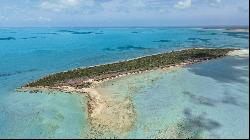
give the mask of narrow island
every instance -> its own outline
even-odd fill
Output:
[[[94,83],[114,78],[131,74],[139,73],[150,70],[165,68],[172,66],[184,66],[186,65],[200,62],[218,58],[225,56],[230,52],[239,49],[231,48],[193,48],[189,49],[184,49],[184,50],[168,52],[154,55],[146,56],[126,61],[124,61],[108,64],[99,65],[85,68],[79,68],[71,70],[65,72],[61,72],[49,75],[40,79],[27,84],[21,87],[21,89],[30,89],[28,90],[37,89],[44,89],[42,88],[63,90],[65,88],[61,88],[68,86],[77,89],[88,88],[92,87]]]
[[[147,56],[125,61],[83,68],[79,68],[63,72],[52,74],[22,86],[18,91],[27,91],[34,93],[41,91],[48,91],[52,90],[61,91],[69,93],[84,93],[83,95],[87,97],[87,106],[88,120],[91,128],[88,133],[89,138],[103,138],[104,135],[108,134],[113,137],[118,138],[124,138],[134,127],[136,120],[136,111],[131,97],[126,97],[122,100],[118,100],[111,95],[101,93],[94,87],[102,82],[108,80],[123,76],[140,73],[153,70],[164,69],[187,66],[187,65],[201,62],[226,56],[231,55],[235,55],[239,49],[231,48],[191,48],[182,50],[169,52]]]

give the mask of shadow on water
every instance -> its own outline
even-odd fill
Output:
[[[220,81],[218,82],[232,83],[237,82],[242,83],[246,83],[248,82],[244,79],[242,79],[242,75],[244,77],[249,77],[249,70],[247,69],[239,69],[236,67],[250,67],[248,66],[249,62],[249,57],[245,58],[226,57],[226,58],[211,61],[206,63],[200,64],[194,64],[194,65],[190,67],[189,71],[197,75],[213,78],[215,80]]]
[[[207,138],[204,135],[205,132],[209,132],[209,135],[213,137],[219,138],[220,137],[213,133],[213,131],[221,127],[222,125],[218,122],[214,120],[210,119],[206,117],[206,113],[203,113],[199,115],[194,115],[192,114],[192,110],[188,108],[185,108],[183,111],[184,118],[176,123],[167,127],[166,129],[160,130],[159,130],[157,135],[152,137],[161,139],[163,138],[186,139],[190,139]]]
[[[211,133],[212,133],[212,130],[217,129],[221,127],[221,124],[218,122],[214,120],[206,118],[206,113],[203,113],[197,116],[196,116],[192,114],[192,110],[188,108],[185,108],[183,111],[185,118],[185,119],[181,128],[182,129],[188,132],[190,131],[194,131],[194,134],[192,138],[197,138],[197,136],[199,137],[202,132],[207,131]]]
[[[243,103],[239,97],[237,97],[233,96],[228,93],[225,92],[223,97],[220,99],[213,99],[203,96],[196,95],[188,91],[183,91],[183,94],[188,97],[190,101],[196,105],[202,105],[211,107],[215,107],[219,104],[224,104],[236,106],[242,109],[249,109],[248,105],[247,103]]]
[[[249,110],[249,106],[248,104],[241,101],[240,98],[240,97],[235,96],[228,94],[230,93],[224,92],[224,96],[221,101],[221,103],[231,105],[237,106],[243,109],[245,109]]]
[[[215,104],[219,102],[213,99],[207,98],[209,97],[200,96],[193,94],[192,93],[188,91],[184,91],[183,94],[189,97],[190,101],[196,104],[201,105],[209,106],[213,107],[217,105]]]

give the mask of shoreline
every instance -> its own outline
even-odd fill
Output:
[[[169,65],[155,68],[147,70],[129,71],[112,75],[110,77],[102,78],[98,79],[100,78],[94,79],[96,78],[86,80],[83,82],[89,83],[87,82],[91,82],[91,86],[87,87],[80,88],[76,88],[72,86],[65,85],[59,86],[38,86],[34,87],[24,86],[21,87],[16,89],[16,91],[21,92],[25,92],[36,93],[41,92],[50,93],[54,91],[58,91],[68,93],[88,93],[89,91],[89,89],[93,89],[98,85],[104,82],[118,78],[125,77],[130,75],[134,75],[148,72],[158,70],[164,70],[171,71],[171,69],[173,69],[185,67],[193,64],[206,62],[207,61],[212,60],[210,59],[194,59],[188,61]],[[242,57],[249,56],[249,49],[237,49],[230,51],[225,55],[228,56],[238,56]],[[87,68],[96,67],[96,66],[95,66],[91,66]],[[199,49],[204,49],[202,48],[196,48]],[[214,59],[219,59],[217,58],[211,58]],[[107,65],[105,64],[101,64],[103,65]],[[98,66],[102,66],[100,65],[96,65]],[[76,70],[79,69],[78,67]],[[180,51],[182,50],[177,50]],[[138,57],[141,58],[143,57]],[[134,59],[129,59],[132,60]],[[128,61],[130,60],[125,60]],[[67,72],[69,71],[64,71]],[[52,75],[54,74],[49,74]],[[47,77],[50,75],[46,76]]]
[[[225,56],[231,51],[238,50],[233,48],[216,48],[218,49],[212,48],[191,48],[183,49],[176,51],[167,52],[158,54],[154,54],[149,56],[144,56],[132,59],[112,63],[93,66],[88,67],[84,68],[79,68],[52,74],[50,74],[37,80],[30,82],[20,88],[22,89],[29,88],[31,89],[35,87],[38,88],[45,88],[58,89],[58,87],[68,86],[72,86],[78,88],[83,88],[90,87],[95,84],[101,81],[104,81],[122,76],[125,76],[130,74],[134,74],[157,69],[162,69],[173,66],[174,67],[187,65],[200,62]]]
[[[171,71],[171,70],[180,68],[188,66],[193,64],[202,63],[210,60],[197,60],[197,61],[181,63],[179,64],[172,65],[159,68],[151,69],[152,70],[137,71],[124,73],[110,77],[99,80],[90,79],[85,82],[92,82],[92,85],[88,88],[76,88],[72,86],[58,86],[54,87],[48,86],[27,87],[25,87],[17,88],[16,91],[21,92],[27,92],[34,93],[43,92],[48,93],[48,94],[52,92],[57,91],[68,93],[89,93],[90,90],[91,92],[91,89],[95,89],[95,87],[104,82],[115,79],[125,77],[127,76],[140,74],[149,72],[157,70],[162,70]]]

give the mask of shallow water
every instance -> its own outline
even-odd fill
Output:
[[[136,125],[130,133],[128,138],[248,138],[249,125],[249,87],[247,86],[249,83],[249,58],[229,57],[218,60],[214,60],[200,64],[196,64],[189,67],[176,70],[170,72],[161,70],[146,73],[140,75],[130,76],[109,81],[101,85],[101,89],[105,91],[116,95],[120,94],[124,95],[118,97],[132,96],[137,115]]]
[[[207,30],[195,28],[0,28],[0,113],[0,138],[77,138],[84,137],[88,124],[86,118],[85,103],[85,97],[79,95],[57,94],[22,94],[15,92],[15,89],[26,83],[39,78],[48,74],[78,67],[82,67],[116,61],[160,52],[192,47],[231,47],[248,48],[248,34],[234,33],[227,33],[222,30]],[[199,68],[188,71],[197,77],[203,77],[210,74],[208,79],[218,81],[207,71],[201,68]],[[248,78],[244,77],[240,79],[236,79],[238,83],[230,84],[241,90],[242,82]],[[237,73],[233,72],[237,78],[242,75],[237,72],[249,67],[236,66]],[[221,81],[228,82],[234,80],[234,78],[226,78],[230,72],[220,78]],[[130,136],[140,137],[140,126],[136,126],[139,127]],[[136,91],[150,89],[146,84],[147,89],[133,89]],[[157,92],[156,88],[150,90]],[[205,87],[210,85],[203,84]],[[210,83],[217,85],[219,83]],[[156,98],[158,96],[149,96]],[[138,111],[140,107],[138,103]],[[185,94],[184,97],[190,94]],[[227,62],[230,64],[234,62]]]

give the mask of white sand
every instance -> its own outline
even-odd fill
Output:
[[[249,56],[249,49],[242,49],[238,50],[231,51],[227,54],[230,56],[236,56],[245,57]]]

